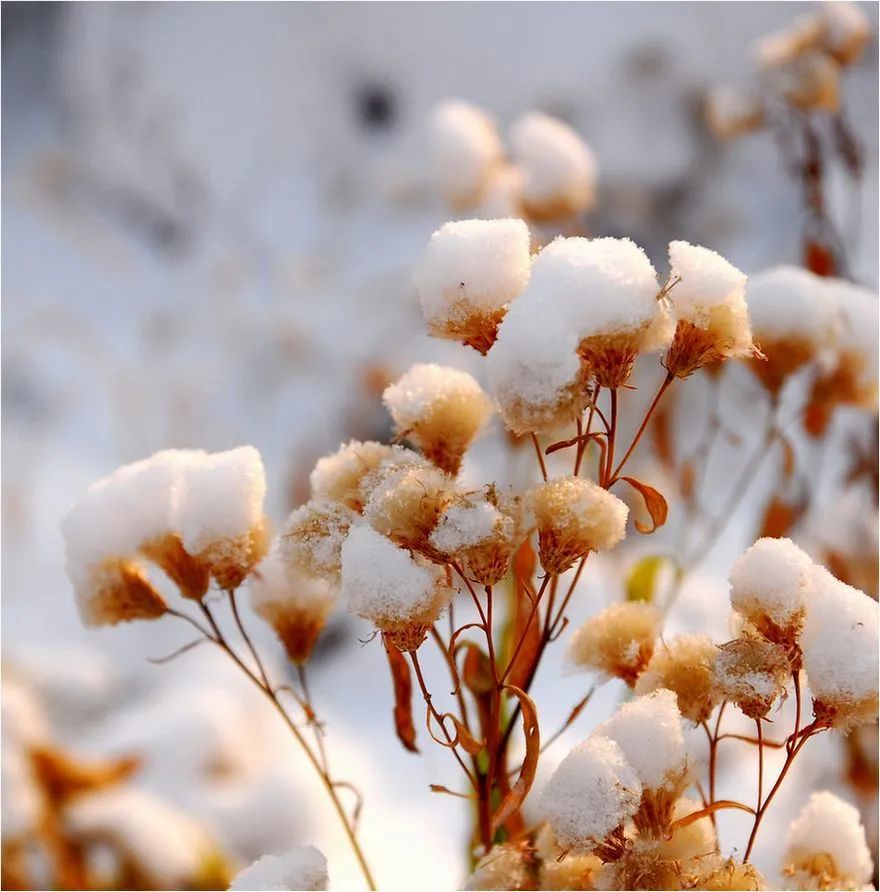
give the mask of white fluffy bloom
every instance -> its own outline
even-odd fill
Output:
[[[549,823],[559,845],[576,853],[589,852],[609,834],[634,815],[640,803],[642,788],[638,777],[627,761],[619,745],[613,741],[603,737],[594,736],[573,749],[558,767],[544,788],[540,802],[543,815]]]
[[[752,623],[764,634],[774,640],[781,638],[794,640],[802,623],[806,598],[813,588],[814,566],[809,556],[788,539],[761,538],[757,541],[738,558],[730,573],[731,603],[734,609]],[[773,626],[778,631],[771,635]],[[788,643],[779,639],[778,643]]]
[[[580,213],[589,209],[594,205],[597,174],[597,164],[593,152],[572,128],[560,120],[538,112],[529,112],[516,121],[511,130],[510,138],[514,157],[524,174],[523,193],[524,203],[529,211],[539,217],[554,217]]]
[[[648,695],[639,697],[626,703],[610,718],[595,729],[594,734],[615,741],[644,787],[654,790],[679,784],[687,769],[689,756],[682,729],[682,721],[674,693],[664,688]]]
[[[801,639],[804,665],[814,700],[814,711],[817,716],[842,729],[876,719],[878,710],[878,652],[880,648],[880,635],[878,631],[878,603],[862,592],[839,581],[823,568],[814,568],[815,585],[808,598],[805,624]]]
[[[485,189],[494,168],[503,160],[503,149],[493,121],[484,111],[466,102],[450,99],[442,102],[433,110],[429,123],[429,139],[434,171],[439,188],[446,199],[456,207],[472,206],[478,202]]]
[[[525,287],[530,275],[530,235],[525,222],[516,219],[450,221],[433,233],[416,269],[413,279],[430,332],[435,336],[462,341],[485,353],[494,341],[497,327],[508,306]]]
[[[326,859],[320,851],[313,846],[300,846],[281,855],[264,855],[236,875],[229,888],[231,892],[292,892],[297,889],[301,892],[314,892],[328,889],[329,879]]]
[[[864,830],[857,808],[830,792],[822,791],[813,794],[790,827],[785,852],[782,859],[783,872],[787,879],[786,889],[858,889],[869,888],[873,865]]]

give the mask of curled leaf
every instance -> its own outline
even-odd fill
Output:
[[[474,799],[473,795],[461,793],[451,790],[442,785],[432,783],[429,785],[431,792],[445,794],[464,799]]]
[[[404,747],[411,752],[418,752],[415,728],[412,717],[412,682],[409,666],[403,655],[386,637],[385,646],[393,683],[394,697],[394,707],[393,714],[397,736]]]
[[[517,781],[503,799],[492,820],[491,830],[493,835],[512,817],[518,812],[530,790],[535,778],[540,752],[540,736],[537,712],[534,702],[524,691],[514,685],[505,685],[504,689],[516,696],[520,703],[526,748],[526,752]]]
[[[663,495],[656,489],[635,478],[625,476],[618,478],[626,482],[641,494],[654,526],[648,527],[636,519],[635,524],[638,531],[645,534],[652,533],[666,522],[668,514],[668,505]]]
[[[670,826],[669,837],[677,830],[686,827],[695,822],[719,810],[728,809],[736,809],[741,810],[753,815],[755,814],[754,809],[732,800],[719,800],[714,803],[677,820]]]

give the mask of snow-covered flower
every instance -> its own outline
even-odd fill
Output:
[[[735,703],[745,715],[753,719],[765,717],[773,704],[784,692],[786,681],[792,671],[784,649],[777,644],[744,629],[742,636],[719,646],[715,663],[715,691],[718,697]]]
[[[601,860],[593,854],[575,854],[562,849],[559,845],[549,824],[545,823],[535,836],[535,853],[540,862],[539,879],[540,883],[538,888],[546,890],[595,890],[595,876],[602,866]]]
[[[635,685],[635,690],[638,695],[648,694],[659,689],[667,689],[674,692],[681,715],[695,724],[707,720],[716,702],[716,694],[714,688],[714,670],[717,648],[708,635],[678,635],[667,641],[662,641],[655,647],[653,655]]]
[[[266,489],[265,471],[259,452],[251,445],[211,454],[188,467],[184,476],[179,508],[179,520],[183,545],[186,551],[209,569],[211,575],[221,588],[232,589],[238,586],[266,553],[268,542],[263,506]]]
[[[301,506],[290,514],[277,545],[279,555],[284,561],[297,566],[305,573],[332,581],[338,580],[341,563],[341,546],[351,526],[358,518],[357,514],[345,504],[324,499],[314,499]]]
[[[738,87],[725,85],[712,88],[706,96],[704,107],[704,115],[709,128],[718,140],[728,140],[760,128],[765,122],[765,110],[762,101],[754,93]]]
[[[290,561],[281,542],[277,542],[253,573],[249,583],[251,609],[274,629],[293,663],[302,664],[308,660],[315,642],[334,607],[337,595],[336,584],[323,577],[312,576],[302,570],[299,565]]]
[[[782,859],[782,871],[785,878],[785,888],[804,890],[857,890],[870,888],[873,863],[866,839],[865,831],[856,808],[831,792],[814,792],[790,827],[786,847]]]
[[[682,241],[674,241],[669,244],[669,258],[671,269],[668,296],[675,325],[675,333],[664,362],[670,373],[684,379],[704,365],[735,357],[743,357],[752,354],[753,346],[745,295],[747,276],[714,251]]]
[[[595,202],[595,192],[598,173],[595,156],[580,136],[568,124],[542,113],[533,111],[520,117],[511,128],[510,139],[514,158],[523,174],[523,204],[529,215],[537,219],[554,219],[582,213],[591,209]]]
[[[871,24],[859,5],[849,0],[827,0],[823,4],[821,15],[824,27],[823,32],[823,47],[842,65],[849,65],[858,60],[871,37]]]
[[[612,605],[584,622],[575,632],[570,640],[567,653],[567,661],[572,667],[594,671],[610,678],[614,677],[621,678],[631,687],[650,661],[660,629],[661,621],[659,613],[653,605],[636,600]]]
[[[637,812],[642,792],[640,780],[617,743],[605,737],[593,736],[573,749],[564,759],[547,783],[541,795],[541,811],[548,822],[560,846],[577,854],[589,854],[601,846],[608,836],[617,830]]]
[[[557,574],[564,572],[578,559],[593,550],[609,550],[624,539],[628,508],[621,500],[593,482],[577,477],[559,477],[540,484],[530,490],[527,495],[528,503],[533,514],[539,537],[539,555],[542,566],[548,573]]]
[[[396,382],[390,385],[383,393],[383,400],[393,419],[397,437],[411,440],[426,457],[444,471],[453,475],[457,473],[465,453],[473,440],[484,428],[492,412],[492,404],[476,380],[469,374],[458,369],[431,364],[416,364]]]
[[[329,879],[326,857],[314,846],[299,846],[288,852],[278,855],[265,855],[255,861],[236,875],[229,887],[230,892],[315,892],[328,889]]]
[[[531,262],[529,230],[519,218],[449,222],[433,233],[415,271],[413,279],[430,332],[433,336],[461,341],[485,354],[496,340],[498,327],[511,303],[525,287],[529,279]]]
[[[501,844],[493,846],[478,862],[474,871],[467,880],[463,888],[465,890],[509,890],[513,891],[533,889],[532,880],[531,856],[526,849],[515,844]]]
[[[842,730],[876,720],[878,713],[878,654],[880,650],[880,635],[878,631],[878,603],[862,592],[838,580],[823,568],[814,568],[815,585],[808,598],[805,622],[801,639],[804,666],[813,698],[813,708],[816,718]]]
[[[475,206],[484,194],[494,170],[503,160],[502,144],[491,117],[480,108],[461,100],[448,99],[437,105],[431,114],[428,129],[430,150],[435,178],[443,196],[455,209]]]
[[[757,892],[768,889],[768,885],[759,871],[750,862],[744,862],[732,857],[725,857],[719,853],[692,860],[684,874],[685,888],[729,892],[733,890],[748,890],[748,892]]]
[[[352,528],[343,545],[341,587],[342,600],[349,611],[371,621],[403,651],[415,650],[421,643],[428,629],[449,602],[452,592],[442,568],[414,556],[365,524]]]

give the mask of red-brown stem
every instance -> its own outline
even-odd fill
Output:
[[[536,433],[531,433],[531,437],[537,457],[542,477],[545,482],[548,480],[548,475],[541,448],[538,438]]]
[[[615,444],[617,431],[618,409],[618,393],[617,388],[610,388],[610,421],[608,433],[608,447],[605,460],[605,466],[601,478],[601,485],[606,488],[609,484],[611,468],[614,464]]]
[[[644,417],[639,428],[625,454],[616,468],[611,474],[607,486],[610,487],[618,478],[621,471],[640,441],[663,395],[675,379],[675,376],[668,372],[659,388]],[[613,461],[613,443],[608,451],[611,457],[609,464]],[[616,414],[616,407],[612,402],[612,420]],[[612,391],[612,395],[616,397],[616,391]]]
[[[756,722],[758,742],[758,786],[756,810],[756,814],[760,811],[762,803],[763,793],[764,752],[763,732],[762,719],[757,717]]]

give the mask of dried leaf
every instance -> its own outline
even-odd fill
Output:
[[[759,538],[781,538],[787,535],[803,513],[803,506],[787,503],[780,498],[774,496],[769,501],[765,510]]]
[[[695,473],[695,469],[692,461],[688,460],[683,463],[681,468],[679,485],[683,497],[686,501],[690,501],[694,495]]]
[[[826,245],[814,239],[808,239],[804,246],[804,266],[810,271],[819,276],[826,277],[835,275],[837,265],[833,251]]]
[[[494,678],[488,656],[476,643],[469,641],[463,641],[456,647],[461,648],[467,648],[463,669],[463,679],[467,688],[478,698],[492,692],[494,685]]]
[[[432,783],[429,785],[431,792],[445,794],[465,799],[472,799],[474,798],[471,794],[466,794],[453,791],[442,785]]]
[[[642,495],[644,502],[653,522],[653,526],[647,527],[638,520],[635,521],[636,529],[643,534],[652,533],[666,522],[668,514],[668,505],[663,495],[656,489],[635,478],[625,476],[618,478],[625,481]]]
[[[728,809],[736,809],[744,811],[754,816],[755,812],[753,809],[738,802],[730,800],[719,800],[708,806],[675,821],[670,827],[669,839],[674,831],[685,827],[719,810]]]
[[[658,577],[665,564],[669,562],[669,558],[661,555],[652,555],[639,560],[633,567],[628,575],[626,582],[627,601],[640,601],[651,603],[654,599],[654,595]]]
[[[523,690],[512,685],[504,685],[505,689],[517,697],[520,703],[526,748],[526,752],[518,779],[502,801],[492,820],[491,830],[493,835],[512,817],[518,812],[529,792],[534,781],[540,753],[540,736],[537,712],[534,702]]]
[[[397,736],[404,747],[411,752],[419,752],[416,743],[416,733],[412,715],[412,682],[409,666],[401,652],[385,637],[385,646],[392,678],[394,691],[394,719]]]
[[[534,620],[526,627],[533,604],[520,580],[518,573],[515,579],[515,591],[516,599],[514,620],[508,642],[509,652],[516,649],[517,644],[525,633],[525,639],[509,672],[510,683],[516,687],[522,687],[530,677],[539,652],[541,641],[540,623]],[[527,573],[529,579],[536,568],[536,556],[530,543],[527,539],[517,552],[515,562],[519,562],[519,568]]]

